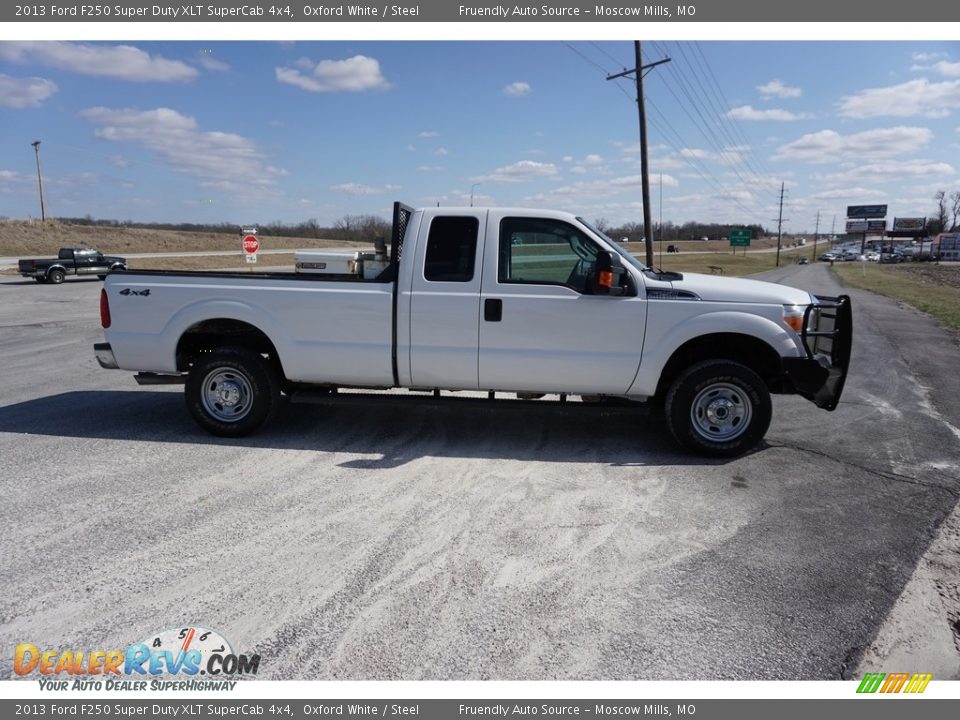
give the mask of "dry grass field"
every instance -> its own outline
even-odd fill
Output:
[[[890,297],[912,306],[935,317],[955,331],[960,331],[960,264],[909,263],[890,265],[878,265],[874,263],[838,263],[832,270],[846,285],[867,290]]]
[[[92,247],[109,254],[223,251],[240,250],[240,239],[237,233],[187,232],[116,227],[101,227],[63,224],[57,221],[35,222],[15,220],[0,221],[0,256],[25,257],[55,256],[60,247]],[[340,242],[335,240],[280,237],[260,237],[263,249],[295,249],[309,247],[336,247],[346,249],[369,246],[363,243]]]

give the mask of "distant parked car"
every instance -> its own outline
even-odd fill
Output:
[[[831,252],[828,252],[821,255],[819,259],[821,261],[827,262],[831,262],[839,259],[837,255]]]
[[[809,264],[809,259],[806,257],[802,257],[798,259],[798,264],[803,265]]]
[[[670,253],[679,253],[680,251],[679,247],[675,245],[671,244],[672,245],[668,245],[667,252]]]
[[[880,258],[880,253],[876,252],[870,252],[866,254],[866,260],[872,262],[878,262]]]

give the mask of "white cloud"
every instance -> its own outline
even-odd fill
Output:
[[[213,57],[208,53],[202,53],[200,56],[198,61],[201,66],[208,70],[220,72],[227,71],[231,69],[230,65]]]
[[[446,148],[440,147],[433,151],[432,154],[439,157],[448,156],[449,152]]]
[[[434,138],[439,136],[439,133],[436,131],[423,131],[418,134],[418,138]]]
[[[129,108],[117,109],[94,107],[81,111],[80,115],[96,127],[95,136],[111,142],[130,143],[151,151],[175,172],[201,179],[201,186],[221,189],[228,192],[248,191],[253,187],[261,191],[276,184],[276,177],[286,174],[285,170],[265,164],[261,152],[253,141],[237,134],[219,131],[201,131],[195,119],[168,108],[141,111]]]
[[[496,169],[489,174],[471,178],[471,182],[512,183],[527,182],[538,179],[553,177],[558,173],[556,166],[552,163],[544,163],[528,160],[524,160]]]
[[[923,52],[916,52],[912,54],[912,60],[916,62],[930,62],[937,59],[947,57],[946,53],[940,52],[931,53]]]
[[[756,88],[764,97],[793,98],[800,97],[803,91],[797,87],[785,85],[780,79],[775,79]]]
[[[311,92],[357,92],[386,89],[391,87],[382,74],[378,60],[361,55],[357,55],[343,60],[322,60],[314,65],[310,60],[303,58],[296,63],[306,74],[294,68],[275,67],[276,78],[280,82],[292,85]]]
[[[417,171],[424,172],[439,172],[444,170],[445,168],[444,166],[434,165],[421,165],[417,167]]]
[[[15,78],[4,74],[0,74],[0,107],[19,109],[38,106],[45,100],[57,92],[58,88],[54,82],[40,77]]]
[[[854,186],[856,187],[845,187],[832,189],[819,192],[806,196],[806,200],[839,200],[858,199],[866,196],[875,197],[877,194],[877,190]]]
[[[780,147],[773,158],[780,160],[794,160],[820,164],[844,161],[867,162],[894,157],[919,150],[929,144],[933,138],[933,132],[927,127],[899,127],[870,130],[845,136],[831,130],[825,130],[805,135]]]
[[[503,91],[505,95],[516,97],[526,96],[531,93],[531,86],[525,82],[514,82],[504,87]]]
[[[954,62],[940,61],[933,65],[933,69],[940,74],[947,77],[960,77],[960,62]]]
[[[116,154],[118,155],[113,155],[108,158],[108,162],[115,167],[120,168],[125,168],[130,166],[131,162],[126,158],[122,155]]]
[[[951,109],[960,107],[960,80],[939,82],[931,82],[926,79],[916,79],[894,86],[867,89],[842,99],[838,104],[840,116],[855,118],[865,118],[887,116],[901,117],[924,116],[934,118],[947,116]]]
[[[568,185],[555,188],[548,191],[531,196],[525,199],[534,202],[569,206],[571,198],[579,201],[584,198],[606,198],[630,191],[639,191],[642,183],[642,176],[638,174],[605,180],[597,180],[581,181]],[[680,186],[678,180],[670,175],[662,175],[663,185],[667,187],[675,187]],[[657,186],[660,182],[660,175],[651,175],[650,180],[652,185]]]
[[[757,121],[777,121],[784,122],[798,120],[804,116],[786,110],[773,108],[765,109],[755,109],[750,105],[746,105],[739,107],[730,109],[726,114],[727,117],[738,120]]]
[[[374,186],[350,182],[329,187],[334,191],[354,195],[370,195],[390,193],[400,190],[401,186],[389,184],[378,186]]]
[[[13,192],[29,186],[36,182],[36,176],[9,170],[0,170],[0,192]]]
[[[863,164],[842,172],[828,174],[823,178],[824,182],[831,184],[838,183],[881,183],[888,182],[902,178],[925,178],[948,177],[955,174],[955,170],[949,163],[924,160],[908,160],[904,161],[892,161]]]
[[[581,163],[588,166],[593,165],[599,165],[604,162],[603,157],[597,154],[588,154]]]
[[[65,42],[40,41],[36,42],[16,42],[0,43],[0,59],[15,62],[31,62],[81,74],[114,78],[131,81],[177,82],[190,80],[199,75],[197,70],[183,62],[152,56],[137,48],[127,45],[94,45]]]

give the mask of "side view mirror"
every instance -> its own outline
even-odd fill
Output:
[[[624,290],[622,280],[626,271],[619,255],[611,251],[600,251],[597,256],[590,283],[593,294],[602,295],[624,295]]]

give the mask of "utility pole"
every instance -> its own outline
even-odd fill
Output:
[[[658,226],[659,248],[659,255],[660,265],[662,268],[663,239],[662,216],[663,194],[663,172],[660,173],[659,192],[659,213]]]
[[[780,267],[781,238],[782,240],[783,207],[783,203],[785,183],[782,182],[779,207],[778,226],[777,251],[776,260],[776,267]]]
[[[816,222],[816,227],[814,237],[814,242],[813,255],[814,261],[816,258],[817,246],[819,230],[820,218],[820,210],[818,210]]]
[[[643,79],[645,72],[658,65],[671,61],[669,57],[644,66],[642,60],[641,45],[640,41],[635,41],[635,68],[608,76],[607,81],[632,74],[636,75],[636,82],[641,158],[642,195],[646,257],[646,263],[649,267],[653,267],[653,252],[652,225],[650,207],[649,176],[647,149],[647,139],[645,107],[643,85]]]
[[[41,222],[45,221],[45,213],[44,196],[42,178],[39,155],[39,147],[41,143],[40,139],[31,143],[35,151],[40,196],[41,218]]]

